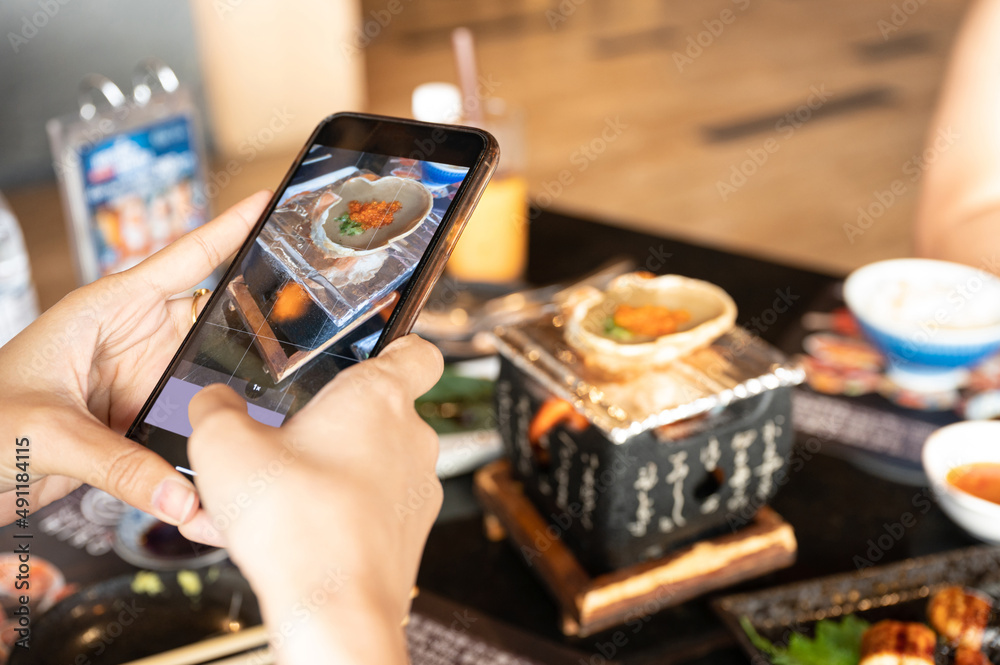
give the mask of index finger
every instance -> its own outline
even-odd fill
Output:
[[[191,231],[144,261],[129,272],[136,277],[140,277],[161,297],[168,297],[192,288],[206,278],[228,257],[237,251],[265,209],[272,195],[268,190],[262,190],[238,203],[211,221]]]
[[[414,399],[420,397],[432,388],[442,376],[444,365],[442,354],[436,346],[414,334],[409,334],[390,343],[379,356],[368,361],[376,363],[383,369],[396,377]]]

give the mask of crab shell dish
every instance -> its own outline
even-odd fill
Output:
[[[605,292],[589,287],[582,287],[569,295],[563,306],[565,321],[565,340],[579,355],[588,368],[613,377],[631,378],[653,368],[666,366],[681,357],[709,344],[732,328],[735,323],[737,311],[735,303],[725,291],[710,283],[677,275],[655,276],[649,273],[638,272],[623,275],[613,280]],[[616,339],[606,332],[607,322],[621,305],[662,307],[672,311],[684,310],[688,318],[677,326],[676,332],[653,337],[636,336],[630,340]]]
[[[312,221],[311,238],[314,244],[328,255],[340,257],[351,257],[367,255],[384,249],[392,242],[400,240],[416,230],[429,214],[433,206],[433,198],[428,190],[419,182],[412,179],[387,176],[372,180],[362,177],[355,177],[344,183],[339,192],[340,198]],[[369,229],[357,235],[346,235],[340,232],[340,223],[337,218],[345,214],[351,201],[366,203],[374,201],[398,201],[402,207],[393,215],[392,222],[382,227]]]

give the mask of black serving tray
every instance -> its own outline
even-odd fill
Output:
[[[770,663],[766,655],[753,645],[740,623],[740,618],[745,617],[759,634],[778,645],[786,645],[792,632],[812,634],[814,623],[824,619],[834,619],[853,614],[873,623],[885,619],[925,622],[927,599],[943,587],[957,585],[981,590],[995,597],[1000,589],[1000,547],[978,546],[909,560],[885,566],[866,568],[856,572],[834,575],[753,592],[730,595],[713,601],[713,609],[755,663]],[[996,653],[988,653],[989,657],[996,659]]]

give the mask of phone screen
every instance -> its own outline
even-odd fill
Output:
[[[182,472],[190,474],[185,446],[192,430],[188,415],[188,403],[203,387],[216,383],[226,384],[247,400],[250,417],[276,428],[297,411],[339,371],[369,357],[382,336],[385,325],[431,243],[470,167],[313,143],[307,150],[250,247],[241,252],[187,342],[129,435],[160,454]]]

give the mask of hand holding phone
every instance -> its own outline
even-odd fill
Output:
[[[174,468],[188,465],[186,450],[180,463],[171,455],[187,441],[177,420],[160,428],[151,412],[155,405],[177,410],[165,388],[172,378],[188,382],[229,372],[223,383],[242,390],[242,397],[217,387],[195,402],[200,438],[191,445],[205,457],[205,487],[215,488],[205,505],[217,508],[226,488],[210,473],[229,471],[238,485],[273,459],[266,442],[283,446],[299,421],[310,439],[271,498],[255,505],[274,515],[263,530],[234,545],[233,557],[258,573],[255,583],[272,620],[299,619],[299,600],[316,585],[317,566],[335,552],[353,582],[280,649],[284,655],[344,652],[370,658],[378,649],[404,662],[405,647],[399,626],[421,547],[441,496],[433,471],[434,435],[412,410],[412,397],[429,386],[436,369],[413,367],[410,354],[384,359],[392,368],[357,363],[407,332],[495,165],[496,145],[483,133],[359,116],[338,116],[323,124],[255,225],[263,200],[254,196],[141,265],[73,292],[0,350],[0,382],[6,393],[0,405],[0,430],[15,450],[29,457],[32,512],[86,481],[171,523],[188,522],[198,499]],[[409,201],[350,193],[343,208],[345,178],[305,185],[331,173],[299,170],[325,163],[343,166],[346,157],[355,157],[354,171],[371,183],[388,176],[420,180],[434,201],[421,219],[394,226],[395,216],[425,199],[417,189]],[[179,351],[174,350],[190,323],[192,299],[170,297],[190,290],[214,269],[252,225],[251,235]],[[279,546],[289,513],[327,502],[315,535],[296,528],[296,544],[251,563],[259,537]],[[13,453],[0,472],[0,503],[8,520],[15,519],[15,491],[21,470]],[[252,436],[226,427],[227,413],[214,413],[213,398],[225,395],[235,418]],[[280,431],[257,423],[270,417],[285,422],[309,402],[313,410]],[[348,315],[333,322],[324,294],[344,297]],[[130,433],[165,454],[167,459],[117,435],[138,411]],[[423,502],[400,517],[396,507],[413,490]],[[363,512],[355,509],[363,491],[388,483],[387,491],[373,491]],[[148,368],[168,367],[154,387]],[[386,427],[403,427],[387,445]],[[328,381],[344,367],[351,373],[332,383]],[[277,410],[265,398],[281,392]],[[387,272],[373,268],[378,253]],[[296,575],[272,580],[275,570]],[[384,289],[351,288],[373,282]],[[205,414],[217,429],[202,427]],[[289,276],[268,282],[270,274]]]
[[[187,457],[187,439],[192,430],[187,408],[193,396],[208,384],[225,383],[247,400],[249,416],[266,425],[279,426],[307,403],[335,374],[377,353],[391,341],[409,331],[496,164],[498,152],[494,139],[478,130],[351,114],[334,115],[319,126],[292,168],[128,433],[129,437],[152,448],[181,472],[193,475]]]
[[[247,415],[245,401],[224,385],[209,386],[191,401],[191,420],[195,430],[188,445],[204,510],[179,529],[189,540],[225,547],[253,587],[267,622],[276,633],[289,625],[272,644],[279,662],[314,662],[317,653],[334,662],[407,663],[405,638],[399,622],[407,614],[422,549],[442,503],[443,491],[434,471],[437,455],[437,434],[417,414],[413,401],[435,384],[443,369],[441,354],[433,345],[411,334],[391,343],[380,356],[343,371],[279,430],[261,425]]]
[[[159,455],[121,436],[158,381],[148,368],[166,368],[191,326],[192,298],[176,298],[174,294],[189,292],[212,272],[224,258],[235,253],[267,205],[271,193],[262,192],[248,198],[129,271],[95,281],[68,294],[0,350],[0,434],[9,447],[0,464],[0,523],[12,522],[25,507],[20,485],[31,483],[26,512],[32,514],[86,482],[170,523],[181,523],[192,515],[198,500],[190,483]]]

